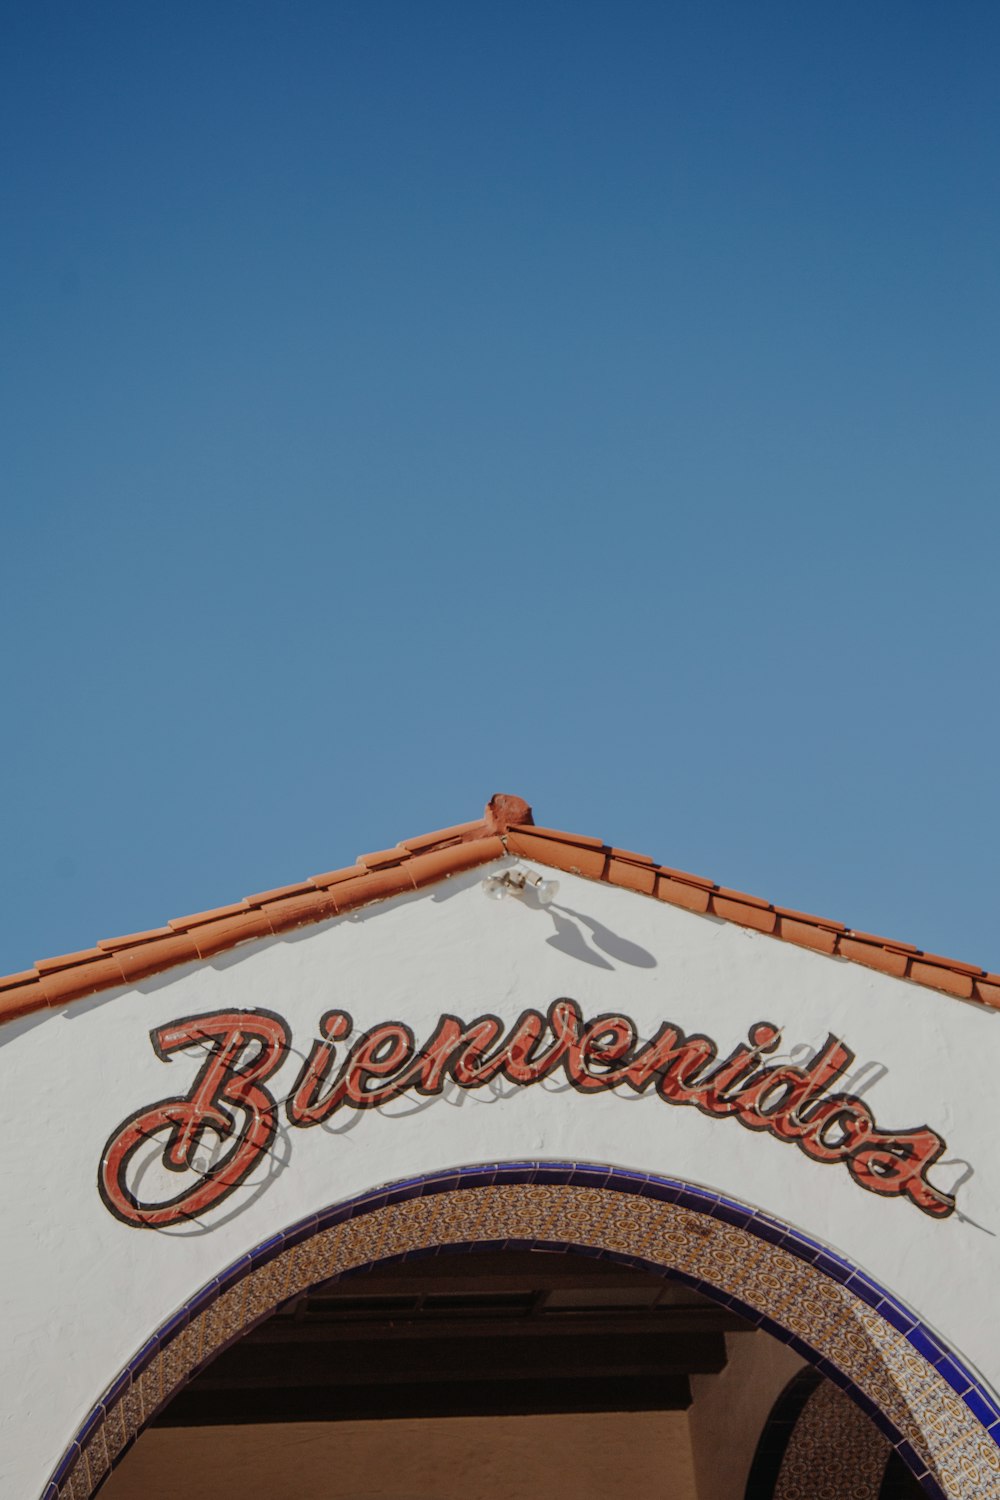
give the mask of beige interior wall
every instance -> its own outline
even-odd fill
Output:
[[[688,1414],[692,1456],[699,1500],[744,1500],[746,1484],[759,1436],[778,1396],[805,1361],[786,1346],[762,1331],[726,1335],[728,1358],[725,1369],[717,1375],[691,1377],[693,1403]]]
[[[242,1500],[558,1500],[606,1500],[623,1495],[640,1495],[653,1500],[696,1500],[687,1416],[683,1411],[490,1418],[467,1418],[219,1427],[148,1429],[102,1490],[101,1500],[207,1500],[236,1495]]]

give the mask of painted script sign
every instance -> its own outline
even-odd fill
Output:
[[[372,1110],[408,1093],[432,1098],[448,1087],[473,1091],[499,1079],[525,1088],[558,1074],[581,1095],[623,1090],[654,1094],[671,1106],[692,1106],[714,1119],[732,1117],[743,1127],[792,1144],[814,1162],[844,1166],[858,1186],[882,1196],[907,1198],[927,1215],[942,1218],[952,1213],[956,1200],[930,1183],[926,1174],[946,1149],[944,1138],[926,1125],[900,1130],[881,1130],[869,1106],[854,1094],[837,1090],[856,1056],[832,1033],[804,1067],[765,1061],[781,1042],[780,1028],[764,1020],[750,1027],[747,1039],[722,1058],[714,1040],[665,1022],[650,1040],[642,1041],[632,1018],[611,1012],[586,1021],[576,1000],[561,998],[544,1013],[526,1009],[508,1029],[492,1014],[467,1022],[445,1013],[419,1046],[411,1028],[398,1020],[380,1023],[351,1041],[353,1022],[345,1010],[328,1010],[287,1099],[277,1098],[271,1081],[291,1050],[291,1029],[279,1015],[265,1010],[224,1010],[180,1019],[151,1032],[153,1048],[162,1060],[196,1046],[206,1055],[188,1093],[140,1108],[118,1127],[106,1144],[99,1170],[99,1190],[108,1210],[129,1226],[160,1228],[199,1218],[222,1203],[245,1181],[272,1145],[283,1113],[289,1127],[308,1130],[344,1110]],[[186,1176],[176,1196],[146,1202],[136,1164],[152,1143],[163,1169]],[[206,1136],[219,1144],[206,1165],[201,1148]]]

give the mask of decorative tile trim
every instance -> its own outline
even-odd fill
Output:
[[[892,1446],[855,1402],[811,1367],[795,1376],[775,1403],[759,1441],[747,1486],[745,1500],[879,1500]]]
[[[805,1405],[822,1382],[823,1377],[814,1366],[806,1366],[791,1379],[776,1400],[760,1434],[748,1478],[744,1500],[772,1500],[784,1458],[792,1433]]]
[[[995,1399],[913,1314],[854,1266],[793,1229],[747,1206],[681,1181],[575,1163],[508,1162],[485,1164],[395,1183],[315,1215],[270,1239],[200,1291],[139,1352],[94,1409],[59,1464],[45,1493],[54,1500],[89,1500],[155,1414],[215,1355],[292,1297],[318,1283],[388,1261],[414,1259],[444,1250],[540,1246],[564,1248],[667,1273],[744,1316],[801,1353],[872,1418],[928,1495],[955,1500],[1000,1500],[1000,1414]]]

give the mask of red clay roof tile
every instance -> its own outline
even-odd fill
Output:
[[[262,893],[239,902],[171,921],[164,927],[102,941],[94,948],[39,961],[32,969],[0,978],[0,1023],[109,988],[119,987],[185,962],[203,959],[250,939],[266,937],[414,889],[510,854],[638,892],[697,913],[707,913],[825,954],[835,955],[951,995],[1000,1009],[1000,977],[972,965],[923,952],[912,945],[845,928],[840,922],[772,905],[763,899],[716,885],[702,877],[655,864],[646,856],[606,846],[601,840],[533,826],[530,806],[518,797],[498,795],[488,804],[482,819],[448,827],[365,857],[352,866]]]
[[[364,866],[357,863],[351,866],[310,877],[309,884],[319,888],[327,888],[364,875],[366,871]]]
[[[719,886],[715,888],[715,894],[717,898],[723,898],[730,901],[734,901],[748,906],[764,908],[770,908],[771,904],[765,900],[748,894],[741,891]]]
[[[96,947],[103,951],[113,953],[122,948],[136,946],[142,944],[147,944],[159,938],[174,936],[174,930],[169,926],[115,938],[99,940]]]
[[[266,918],[273,934],[290,930],[299,926],[330,918],[336,915],[338,908],[330,893],[307,887],[304,893],[268,902],[266,908]]]
[[[984,1003],[1000,1010],[1000,983],[991,983],[985,980],[976,980],[974,988],[977,998]]]
[[[35,974],[33,985],[0,991],[0,1024],[19,1019],[44,1007],[48,1002],[39,999],[39,977]]]
[[[557,841],[569,845],[598,850],[603,850],[605,846],[601,839],[567,833],[543,827],[531,825],[528,830],[532,836],[542,839]],[[509,829],[509,832],[519,832],[524,831],[519,827]]]
[[[409,851],[403,847],[397,846],[391,849],[384,850],[358,856],[356,863],[370,870],[390,866],[397,865],[408,857]]]
[[[208,923],[190,927],[189,933],[197,949],[199,957],[204,959],[252,938],[268,937],[273,935],[271,925],[263,911],[247,911]]]
[[[678,881],[707,890],[716,889],[715,883],[702,877],[661,865],[657,865],[659,872],[673,880]]]
[[[126,982],[120,965],[115,957],[104,956],[100,959],[59,970],[51,970],[41,973],[39,979],[39,1002],[35,1008],[51,1007],[98,992],[103,989],[117,987]]]
[[[776,905],[775,909],[779,916],[790,919],[795,922],[808,924],[844,933],[848,930],[844,924],[836,921]]]
[[[795,920],[779,911],[775,935],[788,942],[832,955],[836,946],[836,936],[834,931],[824,925]]]
[[[529,859],[536,859],[571,873],[577,873],[589,878],[599,879],[603,877],[606,860],[603,846],[593,843],[583,844],[550,837],[535,837],[533,831],[512,828],[507,835],[507,851]]]
[[[184,933],[171,933],[169,937],[118,950],[114,956],[126,983],[132,983],[178,964],[197,961],[199,957],[198,947],[192,935]]]
[[[636,864],[630,860],[618,858],[613,852],[609,861],[608,882],[649,895],[653,894],[656,883],[656,873],[652,865]]]
[[[171,929],[184,931],[194,927],[207,924],[249,910],[246,900],[240,902],[194,914],[178,919],[169,919],[167,924]]]
[[[769,934],[774,930],[777,919],[773,910],[765,904],[750,905],[743,901],[732,900],[716,892],[710,897],[712,913],[736,924],[753,928]]]
[[[472,838],[480,838],[483,832],[483,819],[457,825],[424,835],[400,841],[401,846],[413,854],[420,853],[427,849],[436,849]]]
[[[622,849],[613,846],[610,851],[611,856],[617,859],[624,860],[634,864],[649,866],[654,866],[655,862],[651,857]]]
[[[440,850],[430,850],[414,855],[406,865],[415,887],[423,886],[465,869],[503,857],[506,851],[502,838],[497,834],[455,846],[450,845]]]
[[[0,993],[6,990],[12,990],[38,981],[38,971],[33,968],[26,971],[20,971],[0,978]]]
[[[953,969],[924,963],[915,958],[911,965],[908,977],[918,983],[923,983],[945,991],[963,999],[971,998],[973,991],[973,980],[968,974]]]
[[[852,959],[864,965],[900,978],[905,977],[907,969],[907,956],[898,950],[883,947],[876,943],[856,941],[853,937],[842,937],[836,950],[840,956]]]
[[[850,937],[858,941],[877,945],[899,953],[918,954],[922,951],[911,944],[861,931],[852,928],[848,930]]]
[[[287,897],[310,893],[315,894],[315,889],[310,881],[291,884],[253,895],[245,898],[246,905],[250,907],[263,905],[281,900]]]
[[[34,968],[41,974],[82,966],[90,961],[103,959],[107,956],[104,950],[96,946],[89,949],[35,961]]]
[[[658,876],[655,894],[658,899],[697,913],[707,913],[709,906],[709,893],[707,889],[665,876],[661,872]]]

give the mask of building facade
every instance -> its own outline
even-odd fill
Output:
[[[5,1300],[2,1494],[34,1500],[210,1495],[380,1497],[646,1493],[706,1500],[1000,1496],[999,1186],[991,1129],[1000,1045],[1000,977],[748,896],[592,839],[539,828],[519,798],[495,797],[483,817],[361,858],[354,866],[36,966],[1,982]]]

